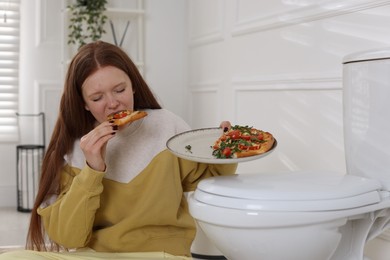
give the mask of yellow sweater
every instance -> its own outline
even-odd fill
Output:
[[[236,165],[211,165],[201,164],[179,159],[166,150],[157,155],[143,172],[130,182],[125,184],[103,178],[105,173],[95,171],[88,167],[84,167],[81,171],[75,168],[66,167],[62,177],[63,190],[59,198],[53,205],[37,211],[42,217],[45,228],[51,239],[68,248],[90,247],[97,251],[116,252],[144,252],[163,251],[175,255],[190,256],[190,247],[195,235],[195,227],[194,222],[188,211],[188,204],[182,192],[194,190],[197,184],[202,178],[224,174],[231,174],[235,172]]]
[[[37,212],[41,215],[46,232],[52,240],[67,248],[89,247],[97,251],[108,252],[150,252],[163,251],[175,255],[190,256],[190,247],[195,235],[195,226],[194,221],[190,215],[184,192],[193,191],[200,180],[212,176],[234,174],[237,165],[209,165],[181,159],[175,156],[167,150],[164,149],[151,159],[146,167],[128,182],[121,182],[106,178],[105,173],[96,171],[86,166],[78,168],[66,165],[62,174],[62,187],[61,192],[55,202],[44,208],[40,208]]]

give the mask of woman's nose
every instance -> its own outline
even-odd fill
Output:
[[[110,108],[114,108],[118,106],[119,105],[119,101],[113,97],[109,97],[108,101],[108,105]]]

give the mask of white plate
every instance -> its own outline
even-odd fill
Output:
[[[181,158],[189,160],[203,163],[218,164],[224,164],[237,163],[255,160],[261,158],[270,154],[274,150],[277,145],[276,139],[272,148],[267,152],[263,154],[241,158],[221,159],[215,158],[212,154],[213,151],[212,146],[216,140],[220,137],[223,132],[222,128],[203,128],[200,129],[183,132],[172,137],[167,141],[166,146],[172,153]],[[185,147],[190,145],[191,147],[190,151]]]

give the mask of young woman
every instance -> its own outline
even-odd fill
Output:
[[[180,159],[168,151],[165,146],[169,137],[190,129],[183,120],[160,106],[134,64],[125,52],[111,44],[99,41],[86,45],[80,49],[70,64],[67,74],[58,117],[43,163],[39,189],[32,214],[27,243],[27,250],[2,254],[0,258],[23,257],[27,259],[44,259],[49,256],[58,259],[73,259],[77,257],[120,259],[130,259],[140,257],[185,259],[190,257],[190,247],[196,232],[194,222],[190,215],[184,193],[194,190],[199,181],[210,176],[234,174],[237,165],[208,165]],[[113,121],[107,121],[107,115],[124,109],[145,111],[149,114],[142,119],[118,128]],[[220,126],[225,127],[230,125],[225,121]]]

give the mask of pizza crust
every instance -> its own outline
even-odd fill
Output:
[[[263,139],[265,142],[260,145],[259,149],[255,150],[250,150],[237,152],[233,155],[237,158],[249,157],[250,156],[259,155],[268,152],[273,146],[275,140],[273,136],[269,133],[268,132],[264,132],[263,134],[264,138]]]

